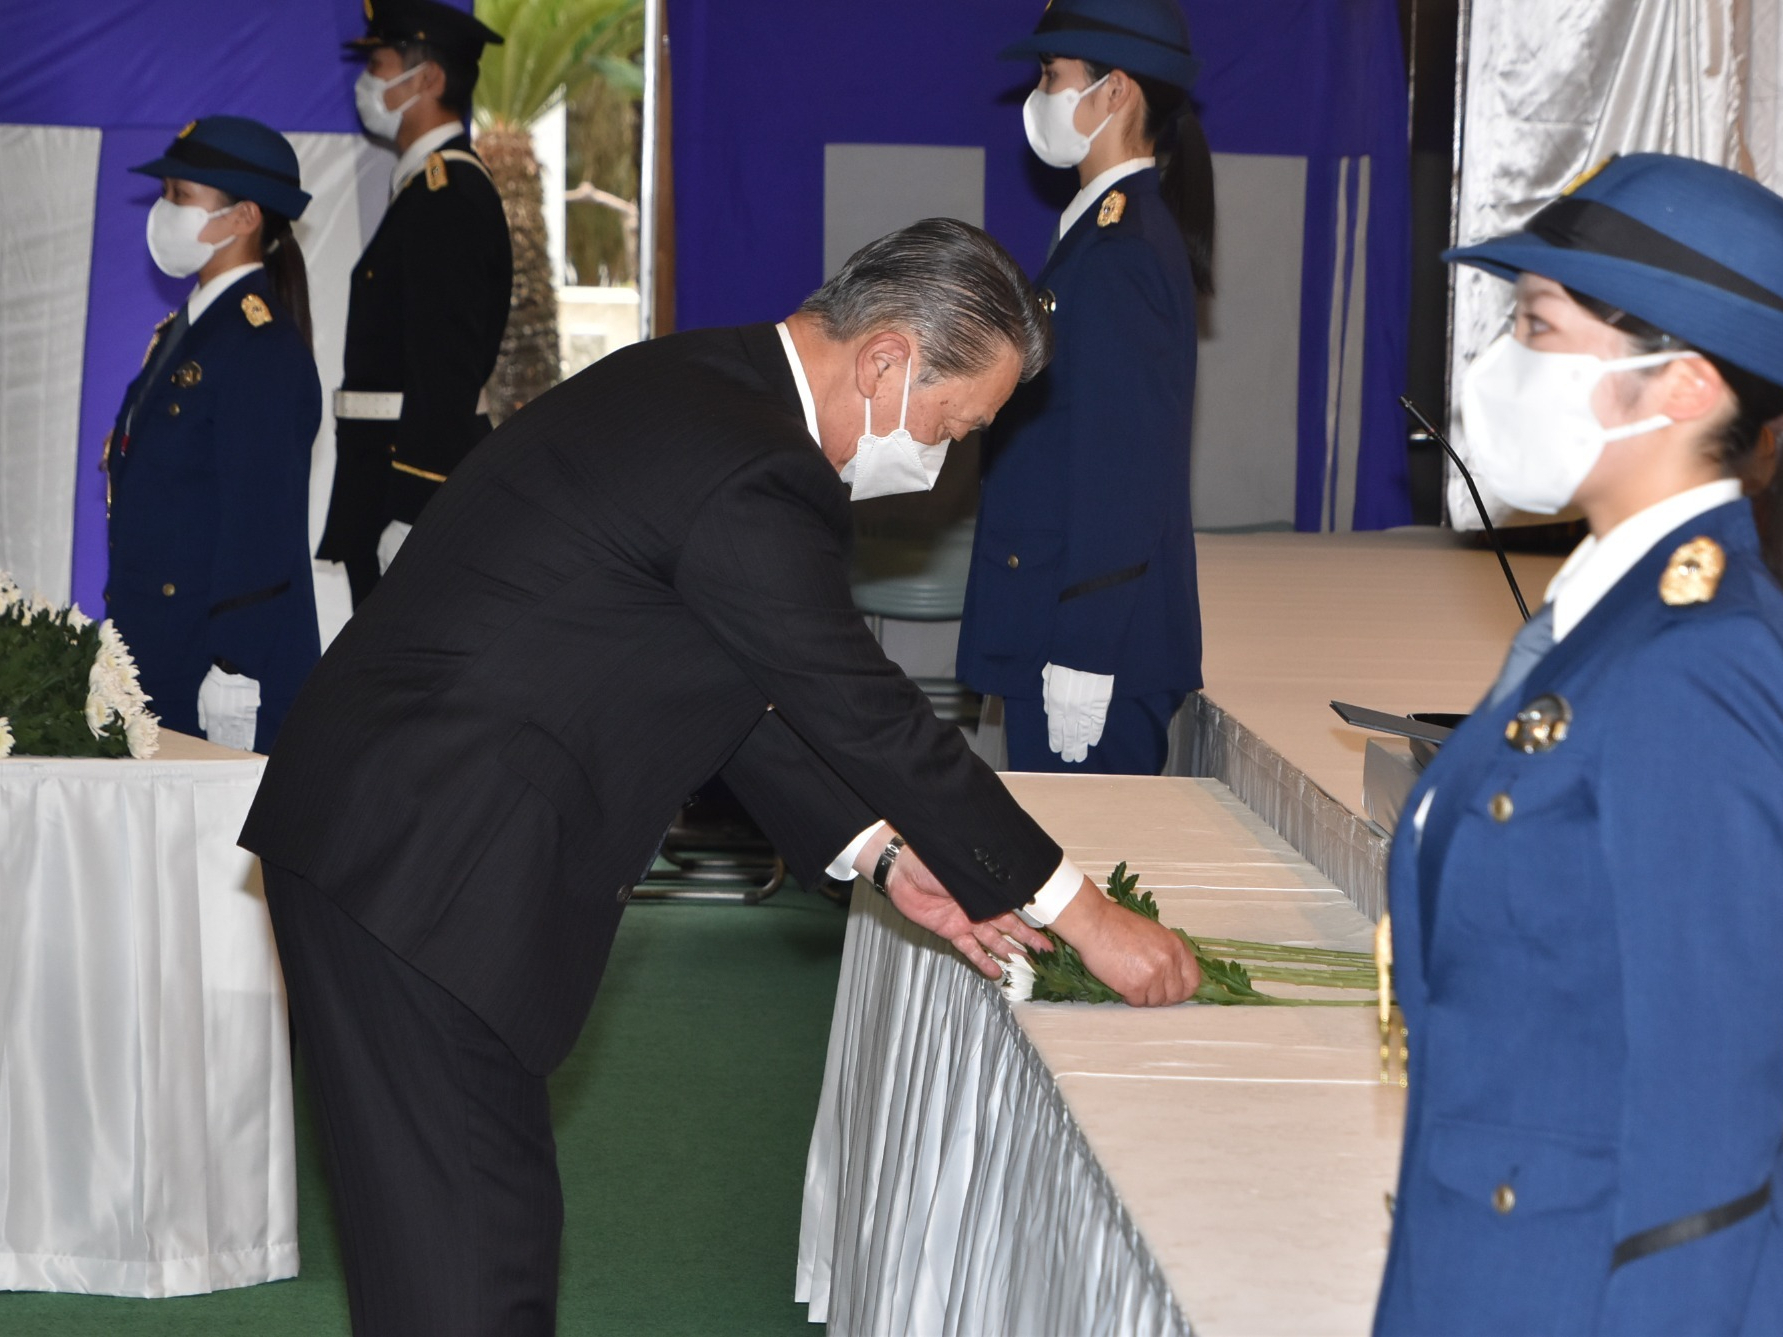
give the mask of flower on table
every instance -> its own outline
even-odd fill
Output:
[[[1036,978],[1036,974],[1025,953],[1017,951],[1003,965],[1003,975],[1000,987],[1006,999],[1012,1003],[1028,1002],[1032,999]]]
[[[6,717],[0,716],[0,759],[11,755],[14,744],[14,740],[9,721]]]
[[[61,606],[38,594],[27,597],[10,575],[0,570],[0,720],[4,721],[6,746],[0,755],[143,757],[152,755],[158,745],[158,719],[148,711],[137,667],[122,636],[108,620],[97,624],[73,605]]]
[[[159,722],[157,717],[145,711],[139,711],[126,720],[125,733],[131,756],[138,759],[145,759],[153,756],[159,747]]]

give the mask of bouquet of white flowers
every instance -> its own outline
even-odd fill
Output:
[[[56,605],[38,595],[27,599],[8,573],[0,572],[0,758],[13,753],[62,757],[152,757],[159,745],[159,719],[148,711],[133,658],[111,622],[95,623],[76,607]]]

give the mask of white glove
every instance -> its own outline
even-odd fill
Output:
[[[411,524],[397,520],[391,520],[380,535],[377,550],[377,554],[380,566],[380,574],[387,572],[399,550],[412,528]]]
[[[244,675],[229,673],[213,664],[200,686],[198,696],[198,720],[207,738],[214,743],[244,751],[253,751],[260,700],[259,682]]]
[[[1043,703],[1047,719],[1049,748],[1068,764],[1085,761],[1089,749],[1099,742],[1103,733],[1114,684],[1114,675],[1091,673],[1049,663],[1043,667]]]

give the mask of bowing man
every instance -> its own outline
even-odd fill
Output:
[[[187,301],[157,327],[141,370],[128,388],[106,446],[110,557],[106,609],[138,661],[143,687],[164,725],[237,748],[268,751],[304,678],[319,656],[308,530],[310,459],[321,413],[319,379],[311,349],[305,263],[290,227],[311,199],[300,187],[298,157],[284,137],[255,120],[212,115],[187,125],[160,158],[130,170],[161,179],[162,192],[147,216],[147,243],[154,264],[171,277],[198,279]]]
[[[373,598],[336,639],[300,700],[257,796],[242,842],[261,856],[294,1018],[324,1116],[356,1331],[424,1334],[550,1331],[561,1212],[544,1079],[573,1045],[595,993],[623,907],[686,795],[719,772],[802,879],[863,873],[992,976],[1008,935],[1037,944],[1019,909],[1074,943],[1092,969],[1134,1003],[1177,1003],[1198,984],[1193,957],[1168,930],[1119,908],[1088,882],[882,652],[854,606],[848,578],[851,478],[926,487],[925,453],[984,425],[1049,355],[1048,322],[1018,266],[979,229],[932,219],[868,245],[784,323],[681,333],[620,350],[535,401],[481,445],[441,489]]]

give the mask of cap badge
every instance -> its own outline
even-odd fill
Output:
[[[1123,216],[1127,201],[1125,194],[1117,190],[1109,193],[1104,199],[1098,213],[1097,222],[1098,228],[1106,228],[1119,222]]]
[[[202,377],[202,368],[196,361],[188,360],[181,365],[173,374],[171,378],[173,384],[181,388],[190,389],[200,384]]]
[[[1527,755],[1548,751],[1566,740],[1572,719],[1571,707],[1564,697],[1552,693],[1539,696],[1525,706],[1506,724],[1505,737],[1512,748]]]
[[[182,140],[191,135],[197,127],[198,122],[195,120],[186,124],[176,137],[177,140]]]
[[[1672,555],[1659,583],[1660,597],[1666,605],[1675,607],[1710,602],[1715,598],[1726,564],[1724,551],[1718,543],[1708,537],[1698,537],[1678,547]]]
[[[1589,182],[1611,164],[1619,155],[1612,154],[1598,163],[1575,176],[1562,190],[1562,196],[1570,196]]]
[[[250,293],[242,299],[241,308],[245,317],[251,326],[258,328],[271,323],[273,316],[268,306],[259,295]]]

